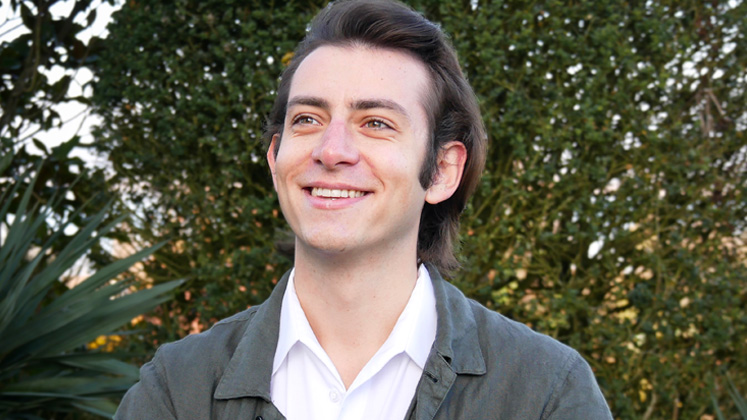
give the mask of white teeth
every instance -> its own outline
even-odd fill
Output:
[[[335,198],[355,198],[363,196],[365,192],[354,190],[348,190],[332,189],[313,187],[311,191],[311,195],[316,197]]]

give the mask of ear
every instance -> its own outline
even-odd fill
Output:
[[[271,172],[273,183],[275,190],[277,190],[276,173],[275,168],[276,160],[275,162],[276,155],[275,151],[277,146],[277,142],[279,141],[279,134],[277,133],[273,135],[273,136],[270,144],[267,151],[267,159]]]
[[[440,149],[437,159],[437,170],[435,178],[431,186],[427,189],[425,200],[431,204],[436,204],[446,200],[452,196],[460,184],[467,156],[466,146],[461,142],[453,141],[446,144]]]

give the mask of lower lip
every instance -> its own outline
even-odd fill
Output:
[[[309,190],[305,189],[304,193],[308,199],[312,207],[325,210],[334,210],[347,208],[363,200],[370,195],[370,192],[359,197],[349,198],[351,197],[345,198],[341,197],[337,198],[330,198],[313,196]]]

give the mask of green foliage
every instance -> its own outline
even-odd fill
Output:
[[[720,379],[726,382],[727,391],[731,401],[739,415],[739,419],[747,420],[747,400],[742,396],[727,371]],[[718,400],[713,390],[711,394],[714,410],[718,419],[719,420],[727,420],[723,412],[720,407]]]
[[[165,235],[174,238],[173,246],[158,250],[155,261],[147,266],[148,275],[159,281],[174,278],[189,278],[189,292],[160,313],[161,325],[156,341],[171,340],[186,333],[190,324],[205,326],[265,299],[278,277],[289,267],[288,261],[275,253],[272,239],[276,230],[284,225],[278,210],[261,140],[262,119],[268,112],[284,56],[293,50],[314,10],[285,1],[268,6],[264,2],[184,1],[176,2],[131,2],[115,14],[108,41],[113,46],[102,53],[94,99],[98,110],[106,121],[98,134],[99,146],[110,155],[121,193],[128,197],[140,217],[132,231],[145,240],[156,241]]]
[[[727,364],[747,378],[747,317],[745,225],[747,218],[747,148],[744,136],[747,119],[747,2],[693,2],[496,1],[418,0],[410,3],[449,32],[481,103],[491,143],[483,182],[463,217],[463,270],[452,282],[480,302],[575,347],[589,360],[617,418],[695,418],[712,409],[706,376],[718,364]],[[158,313],[162,327],[152,338],[167,341],[264,299],[289,262],[278,255],[272,243],[282,229],[260,140],[262,119],[271,104],[278,74],[320,4],[305,2],[129,2],[115,17],[109,40],[113,46],[101,55],[94,101],[105,119],[98,134],[102,149],[109,152],[123,189],[142,216],[134,231],[151,241],[168,234],[179,240],[158,252],[146,271],[158,281],[189,276],[184,297]]]
[[[91,0],[77,0],[67,3],[66,8],[59,8],[59,0],[32,1],[12,0],[7,7],[11,12],[0,24],[0,29],[5,39],[0,46],[0,135],[0,188],[9,188],[15,182],[28,182],[23,175],[38,168],[34,194],[42,203],[64,190],[69,191],[67,195],[58,199],[51,217],[59,223],[71,214],[77,218],[69,221],[80,228],[91,213],[100,210],[110,199],[104,192],[108,190],[103,170],[86,168],[81,158],[70,156],[73,150],[89,146],[81,143],[81,137],[75,135],[50,148],[37,138],[39,134],[65,125],[58,111],[63,106],[77,105],[87,107],[90,99],[78,94],[85,86],[77,88],[78,80],[75,76],[97,59],[102,44],[100,38],[92,37],[84,43],[79,35],[92,24],[97,14]],[[52,246],[51,252],[56,253],[70,240],[63,234]],[[91,258],[102,263],[109,262],[105,254],[94,248]],[[14,202],[7,211],[13,215],[18,203]],[[58,11],[54,16],[50,11],[54,8]],[[84,211],[75,211],[83,208],[83,203],[87,203]],[[63,73],[58,79],[53,73]],[[116,236],[117,232],[111,232],[109,236]],[[47,239],[39,236],[38,241]]]
[[[38,181],[35,177],[28,185],[18,182],[0,192],[0,221],[3,234],[0,238],[0,369],[0,417],[12,419],[49,417],[79,410],[106,417],[112,415],[117,405],[108,398],[122,395],[138,378],[137,368],[122,361],[123,355],[85,350],[86,344],[103,335],[109,335],[138,315],[165,301],[169,291],[178,285],[178,280],[134,293],[132,276],[121,276],[128,268],[161,247],[162,243],[115,262],[99,270],[78,284],[59,293],[55,292],[65,272],[123,218],[102,226],[107,207],[93,215],[57,255],[50,257],[50,251],[70,223],[62,222],[41,245],[36,245],[60,196],[53,196],[49,203],[42,204],[33,198],[33,185]],[[11,218],[8,211],[15,198],[19,200],[16,213]]]
[[[68,73],[57,81],[50,81],[47,74],[54,67],[74,71],[97,59],[97,52],[100,46],[100,39],[93,37],[86,43],[76,36],[94,21],[96,14],[96,9],[88,10],[93,0],[74,0],[67,15],[55,16],[50,11],[60,0],[25,1],[21,0],[10,0],[10,8],[18,17],[8,18],[0,24],[3,33],[14,32],[21,34],[8,41],[3,41],[0,47],[0,71],[3,77],[0,82],[0,102],[3,112],[0,118],[0,134],[3,150],[25,140],[22,135],[29,139],[37,132],[50,129],[62,123],[59,114],[52,105],[72,101],[86,103],[88,99],[70,95],[68,90],[74,78]],[[27,134],[31,124],[38,127],[33,133]],[[44,150],[45,146],[37,140],[37,147]]]
[[[102,44],[95,36],[84,42],[79,35],[95,21],[96,13],[91,0],[74,0],[61,9],[58,0],[38,1],[11,1],[7,6],[12,11],[0,24],[5,39],[0,46],[0,108],[0,268],[0,418],[80,418],[82,411],[110,417],[116,405],[109,399],[119,397],[137,378],[137,369],[120,361],[126,356],[86,351],[84,346],[94,339],[108,335],[137,315],[164,301],[164,292],[177,284],[160,286],[142,293],[132,294],[133,280],[116,280],[116,276],[156,248],[108,265],[113,258],[101,248],[101,237],[127,239],[119,229],[121,211],[106,193],[108,189],[103,170],[86,168],[82,159],[70,156],[73,150],[84,146],[78,134],[52,148],[39,141],[37,134],[65,125],[58,111],[61,106],[74,105],[86,107],[89,99],[78,95],[86,86],[77,87],[75,76],[97,59],[97,52]],[[82,256],[101,270],[74,289],[67,288],[62,275]],[[53,76],[53,70],[63,76]]]

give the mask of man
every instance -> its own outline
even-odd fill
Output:
[[[439,275],[457,268],[451,245],[458,229],[458,216],[477,183],[484,163],[486,139],[475,97],[461,72],[454,51],[439,28],[398,2],[351,0],[332,4],[318,15],[283,76],[268,124],[268,161],[283,213],[296,236],[294,269],[281,280],[267,302],[218,323],[208,331],[161,347],[153,360],[141,369],[141,381],[128,392],[115,418],[119,419],[612,419],[587,363],[573,350],[468,300]]]

